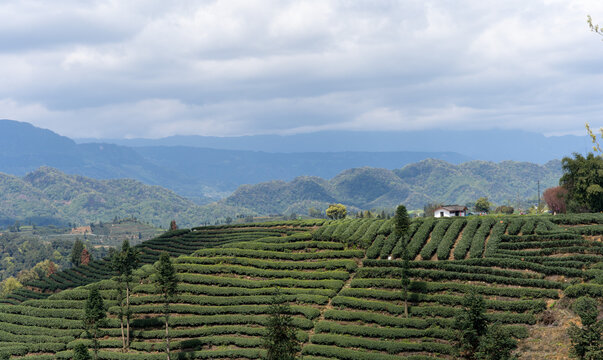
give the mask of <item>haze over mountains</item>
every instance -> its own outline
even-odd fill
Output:
[[[329,141],[324,137],[324,143],[300,143],[307,135],[292,136],[288,153],[200,148],[196,146],[130,146],[102,143],[80,143],[26,123],[0,120],[0,172],[20,176],[35,172],[22,178],[3,176],[4,206],[29,207],[27,212],[1,213],[8,222],[25,215],[74,216],[80,211],[86,212],[86,204],[92,204],[99,214],[90,213],[78,220],[100,219],[114,214],[106,209],[109,205],[127,208],[148,221],[161,222],[165,220],[136,208],[137,194],[148,194],[151,188],[145,185],[159,185],[170,190],[156,194],[172,211],[160,211],[168,216],[185,210],[200,223],[238,214],[306,213],[309,207],[325,208],[330,202],[341,202],[355,209],[389,208],[401,203],[416,209],[429,202],[464,203],[472,201],[481,196],[488,196],[494,203],[502,204],[536,197],[537,181],[541,182],[541,190],[556,185],[561,174],[560,160],[551,160],[542,165],[524,162],[506,161],[498,163],[475,160],[456,152],[424,152],[401,151],[396,152],[332,151],[354,146],[361,150],[377,140],[368,135],[364,143],[361,139]],[[500,157],[508,155],[508,148],[529,153],[536,145],[550,147],[566,142],[565,150],[555,149],[566,155],[577,149],[580,137],[546,138],[539,136],[524,143],[508,140],[513,146],[496,146],[497,138],[493,140],[492,146],[479,145],[486,141],[478,136],[475,141],[442,140],[438,146],[424,145],[424,149],[438,148],[462,151],[482,149],[484,154],[498,152]],[[122,205],[102,198],[103,191],[117,196],[125,184],[117,183],[96,183],[98,179],[124,179],[136,179],[143,183],[129,182],[127,193],[131,195]],[[247,137],[238,145],[233,138],[221,139],[229,146],[262,145],[261,139],[266,140],[263,150],[283,148],[283,144],[266,142],[271,137]],[[402,142],[395,142],[384,134],[381,149],[395,149],[406,145]],[[298,152],[313,147],[326,152]],[[19,205],[18,199],[35,201],[29,205]],[[27,181],[32,178],[45,179],[35,185]],[[177,138],[156,140],[160,144],[169,143]],[[81,175],[95,179],[67,175],[62,173]],[[434,142],[442,135],[435,131]],[[344,133],[343,138],[358,134]],[[49,204],[50,210],[38,209]],[[203,207],[197,206],[224,199]],[[316,134],[318,139],[328,134]],[[39,193],[51,191],[53,195]],[[144,207],[154,207],[148,203]]]
[[[51,166],[67,173],[87,176],[99,179],[122,178],[132,178],[151,185],[158,185],[171,189],[179,194],[203,203],[226,196],[240,185],[273,180],[291,180],[296,177],[308,175],[330,178],[349,168],[367,166],[391,169],[428,158],[438,158],[456,164],[470,160],[467,156],[452,152],[407,151],[387,152],[319,152],[331,150],[327,144],[311,153],[276,153],[242,150],[226,150],[181,146],[155,146],[133,147],[104,143],[77,143],[70,139],[44,129],[37,128],[27,123],[0,120],[0,172],[22,176],[42,166]]]
[[[231,150],[261,151],[279,153],[330,152],[420,152],[437,152],[441,154],[431,154],[436,158],[454,163],[458,160],[447,153],[463,154],[467,158],[496,162],[508,160],[532,162],[542,164],[554,159],[560,159],[574,152],[584,153],[590,150],[591,142],[587,136],[556,136],[546,137],[542,134],[516,130],[472,130],[468,131],[427,130],[423,131],[364,131],[360,132],[348,131],[326,131],[306,134],[286,135],[263,135],[232,137],[188,136],[172,136],[159,139],[75,139],[77,143],[102,142],[135,147],[160,146],[184,146]],[[399,164],[390,168],[398,167],[405,164]],[[379,165],[365,164],[377,167]]]

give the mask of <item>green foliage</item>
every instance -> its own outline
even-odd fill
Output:
[[[89,293],[88,298],[85,305],[83,322],[88,336],[92,338],[93,342],[94,355],[95,359],[98,358],[98,351],[99,347],[98,338],[100,334],[100,328],[104,325],[104,321],[106,318],[106,311],[103,300],[98,289],[96,288],[92,288]]]
[[[603,211],[603,157],[590,153],[585,157],[579,154],[575,153],[574,158],[566,157],[562,160],[563,175],[560,180],[560,184],[568,191],[567,195],[568,199],[567,207],[570,212],[598,212]]]
[[[347,209],[345,205],[341,204],[330,204],[326,211],[326,214],[328,218],[337,220],[338,219],[342,219],[346,217],[347,213]]]
[[[517,348],[517,340],[514,339],[509,331],[496,323],[489,326],[485,335],[481,338],[475,357],[476,359],[485,360],[513,360],[518,358],[510,353]]]
[[[574,303],[573,308],[575,312],[579,315],[582,323],[581,327],[572,324],[568,331],[572,344],[571,354],[578,359],[591,360],[603,359],[603,320],[597,320],[599,313],[596,300],[588,297],[581,297]]]
[[[178,282],[175,269],[168,253],[163,252],[160,256],[159,261],[155,266],[156,276],[156,291],[162,295],[164,305],[163,308],[163,313],[165,320],[165,327],[166,351],[168,360],[170,359],[170,346],[169,327],[170,305],[177,293]]]
[[[88,349],[86,345],[82,343],[76,345],[73,352],[73,360],[91,360],[91,357],[88,351]]]
[[[23,286],[17,279],[13,277],[10,277],[0,282],[0,296],[4,297],[14,291],[18,289],[23,287]]]
[[[463,310],[455,319],[455,323],[458,330],[458,346],[460,355],[466,359],[473,359],[477,351],[480,344],[480,338],[486,333],[487,327],[487,319],[485,315],[486,308],[484,299],[480,296],[471,292],[466,294],[463,300]]]
[[[477,199],[477,200],[474,207],[477,212],[486,212],[486,213],[490,211],[491,203],[489,202],[487,197],[481,197]]]
[[[394,220],[394,231],[397,237],[406,237],[408,233],[410,224],[410,218],[407,211],[406,207],[403,205],[399,205],[396,209]]]
[[[71,253],[71,263],[75,266],[79,266],[81,262],[81,256],[84,249],[84,245],[82,241],[80,239],[76,239],[76,240],[73,245]]]
[[[270,316],[267,325],[267,332],[263,339],[263,345],[267,352],[266,360],[293,360],[297,359],[297,354],[301,351],[301,346],[296,336],[291,315],[291,309],[288,303],[285,303],[280,297],[280,292],[277,292],[273,297],[269,312]]]

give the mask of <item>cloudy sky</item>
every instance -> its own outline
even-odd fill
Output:
[[[584,121],[598,128],[603,124],[603,38],[589,31],[586,20],[587,13],[603,25],[603,2],[599,0],[553,1],[511,0],[435,1],[345,0],[337,1],[232,0],[224,1],[139,1],[26,0],[0,2],[0,117],[29,122],[71,137],[160,137],[177,134],[218,135],[285,134],[330,130],[407,130],[441,128],[458,129],[521,129],[553,135],[584,134]]]

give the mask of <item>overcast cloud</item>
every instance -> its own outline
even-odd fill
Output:
[[[521,129],[549,134],[584,134],[584,121],[596,127],[603,126],[603,41],[586,27],[586,14],[603,25],[603,1],[580,1],[477,1],[328,1],[238,0],[220,1],[1,1],[0,7],[0,117],[26,121],[71,137],[160,137],[178,134],[218,135],[283,134],[336,129],[362,130],[459,129]]]

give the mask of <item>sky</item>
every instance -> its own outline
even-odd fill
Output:
[[[73,138],[158,138],[177,134],[223,136],[308,133],[325,130],[392,131],[443,129],[517,129],[553,135],[585,135],[584,122],[597,128],[603,125],[603,37],[589,31],[586,21],[587,14],[603,26],[603,2],[599,0],[566,1],[508,0],[439,1],[341,0],[292,1],[278,0],[178,1],[139,1],[25,0],[0,2],[0,118],[25,121]]]

